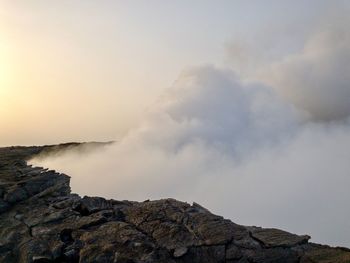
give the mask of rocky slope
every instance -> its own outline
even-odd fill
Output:
[[[299,236],[281,230],[242,226],[211,213],[206,209],[195,203],[191,205],[171,199],[139,202],[108,200],[100,197],[81,197],[70,192],[69,177],[51,170],[28,166],[26,162],[29,158],[44,151],[50,151],[68,147],[74,147],[78,144],[67,144],[58,146],[0,148],[0,262],[8,263],[15,262],[109,262],[120,263],[155,262],[159,263],[192,262],[291,262],[350,262],[350,251],[343,248],[335,248],[309,243],[309,236]]]

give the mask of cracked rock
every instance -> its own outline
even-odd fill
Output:
[[[268,229],[238,225],[229,220],[214,214],[197,203],[190,204],[171,199],[140,202],[109,200],[99,197],[81,197],[70,192],[69,176],[47,169],[27,165],[26,160],[37,154],[80,146],[74,143],[54,146],[32,147],[14,147],[0,148],[0,263],[68,262],[75,263],[105,262],[126,263],[235,263],[306,263],[310,262],[337,263],[350,262],[350,250],[342,248],[335,248],[309,243],[310,237],[306,235],[300,236],[276,229]]]

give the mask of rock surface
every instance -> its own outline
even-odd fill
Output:
[[[299,236],[280,230],[241,226],[210,212],[196,203],[192,205],[172,199],[140,202],[108,200],[100,197],[80,197],[70,192],[69,177],[51,170],[28,166],[26,160],[39,153],[70,147],[78,147],[77,143],[55,146],[31,147],[14,147],[0,148],[0,262],[8,263],[17,262],[78,262],[82,263],[93,262],[129,263],[154,262],[160,263],[233,262],[249,263],[276,262],[296,263],[329,262],[350,262],[350,250],[343,248],[337,248],[309,243],[309,236]]]

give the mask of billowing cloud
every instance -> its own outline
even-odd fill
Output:
[[[215,212],[222,214],[240,223],[280,227],[299,233],[311,233],[316,241],[346,245],[348,241],[343,229],[350,229],[348,222],[336,218],[348,218],[350,214],[344,208],[345,202],[350,196],[345,188],[350,182],[347,172],[350,168],[348,150],[350,146],[350,127],[346,124],[319,124],[306,121],[293,106],[282,99],[274,91],[260,84],[242,84],[232,71],[207,66],[183,72],[172,88],[167,91],[146,115],[144,121],[118,142],[101,151],[83,155],[79,152],[70,152],[32,161],[34,164],[54,168],[72,175],[72,190],[82,194],[106,196],[110,198],[139,200],[172,197],[183,200],[200,202]],[[337,222],[336,229],[330,222]],[[322,209],[326,205],[330,209]]]
[[[97,155],[81,156],[86,161],[78,161],[66,160],[71,155],[66,153],[45,160],[41,165],[61,168],[67,164],[68,173],[73,175],[73,187],[80,193],[91,193],[110,196],[117,198],[129,198],[141,200],[151,196],[157,198],[168,196],[184,190],[183,182],[193,182],[187,185],[192,189],[201,179],[197,176],[203,176],[215,167],[219,169],[221,162],[238,163],[263,148],[269,148],[278,142],[283,141],[294,136],[298,124],[297,115],[292,106],[283,104],[272,91],[260,85],[243,85],[232,72],[207,66],[184,72],[175,83],[150,111],[138,128],[133,130],[103,154]],[[74,174],[81,174],[84,178],[77,179]],[[73,153],[76,158],[81,152]]]
[[[228,63],[243,79],[257,81],[275,89],[276,92],[304,113],[311,119],[315,121],[329,121],[346,119],[350,114],[350,31],[349,27],[350,21],[348,14],[350,10],[350,5],[337,3],[326,14],[320,12],[319,18],[304,22],[302,30],[300,24],[289,27],[282,23],[283,30],[277,30],[272,34],[264,34],[246,39],[235,39],[227,45]],[[271,24],[272,28],[279,27]]]
[[[184,71],[175,82],[144,116],[143,121],[117,142],[105,149],[84,154],[72,151],[32,160],[34,164],[54,168],[72,176],[72,189],[80,194],[95,195],[118,199],[140,200],[171,197],[190,202],[199,202],[214,212],[225,216],[239,223],[281,228],[301,234],[311,234],[314,241],[336,245],[350,246],[350,212],[348,208],[350,177],[350,85],[350,37],[347,20],[340,19],[326,27],[319,27],[308,34],[300,49],[293,47],[293,51],[282,54],[288,49],[282,49],[271,55],[259,54],[262,50],[244,44],[231,46],[231,52],[236,52],[239,63],[233,65],[234,71],[210,66],[199,67]]]
[[[298,107],[309,113],[314,120],[325,120],[344,119],[350,115],[350,30],[347,28],[330,28],[312,35],[307,41],[303,50],[299,53],[287,56],[280,61],[273,63],[261,72],[264,82],[269,84]]]
[[[136,132],[138,137],[142,137],[143,141],[151,145],[157,145],[163,148],[166,144],[169,150],[176,151],[189,144],[200,143],[223,150],[229,151],[233,154],[237,152],[242,153],[270,142],[274,142],[282,136],[293,133],[293,127],[297,121],[295,109],[291,106],[281,103],[277,95],[269,89],[261,85],[253,84],[242,84],[232,71],[219,69],[209,66],[184,71],[172,88],[159,100],[146,120]]]

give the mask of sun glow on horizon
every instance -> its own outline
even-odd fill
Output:
[[[8,44],[6,43],[1,39],[0,40],[0,114],[4,107],[8,105],[8,97],[13,93],[13,89],[11,86],[12,81],[13,83],[14,71],[13,73],[13,68],[10,57],[10,48]],[[2,119],[3,117],[4,116],[0,116]]]

